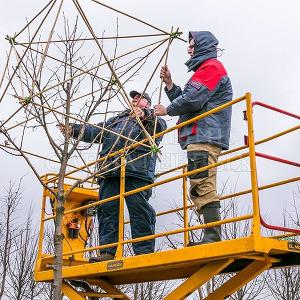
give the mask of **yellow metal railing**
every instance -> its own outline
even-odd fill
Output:
[[[156,176],[157,178],[175,171],[181,170],[181,174],[155,182],[137,189],[125,192],[125,169],[127,164],[134,160],[126,162],[126,158],[123,154],[126,150],[135,148],[148,141],[148,138],[133,144],[121,150],[110,154],[109,157],[113,157],[117,155],[121,155],[120,175],[120,194],[115,196],[100,200],[93,203],[63,212],[65,215],[80,211],[98,205],[102,205],[111,201],[120,201],[119,222],[119,241],[114,243],[62,253],[64,257],[70,255],[108,248],[113,246],[117,247],[116,258],[120,259],[123,255],[123,248],[124,244],[134,243],[180,233],[183,233],[184,241],[184,246],[186,246],[189,240],[188,235],[189,231],[222,225],[223,224],[245,220],[252,219],[252,236],[257,237],[261,236],[260,229],[261,225],[260,223],[259,190],[263,190],[282,185],[292,182],[299,181],[300,177],[293,178],[258,187],[256,164],[255,145],[261,144],[300,129],[300,126],[296,126],[259,141],[255,143],[254,136],[251,98],[251,94],[249,92],[244,96],[236,99],[221,106],[168,129],[155,135],[155,138],[166,134],[187,125],[242,101],[246,101],[246,111],[248,130],[248,144],[234,149],[223,152],[221,156],[248,149],[248,152],[231,157],[210,165],[193,170],[188,172],[186,164],[161,173]],[[223,200],[247,194],[252,194],[252,214],[195,226],[188,227],[188,209],[194,207],[194,205],[188,205],[187,177],[198,173],[204,171],[242,159],[247,158],[248,156],[250,160],[251,188],[243,191],[220,197],[220,200]],[[158,213],[157,216],[160,216],[180,211],[183,211],[183,228],[134,239],[124,240],[124,225],[129,222],[124,221],[124,203],[125,197],[158,186],[180,179],[182,180],[183,195],[182,199],[183,203],[182,207]],[[55,218],[55,215],[45,217],[45,213],[46,199],[49,195],[44,188],[41,218],[38,257],[38,262],[40,262],[42,255],[44,224],[47,221]],[[94,162],[82,167],[74,169],[66,174],[66,178],[73,180],[78,180],[72,174],[82,170],[87,167],[105,160],[107,157],[103,157]],[[57,174],[48,174],[43,177],[45,184],[53,183],[58,179]],[[54,257],[48,255],[47,257]]]

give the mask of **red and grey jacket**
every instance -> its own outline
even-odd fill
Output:
[[[232,100],[232,89],[230,80],[224,67],[216,58],[216,46],[212,46],[213,42],[217,44],[215,37],[209,32],[196,32],[192,33],[195,41],[195,54],[187,63],[188,67],[195,72],[185,86],[183,90],[178,86],[174,84],[171,90],[165,90],[171,102],[167,109],[168,116],[179,116],[179,123],[181,123],[210,110],[226,103]],[[179,132],[179,142],[183,150],[186,149],[187,145],[197,143],[208,143],[217,145],[224,149],[228,149],[229,145],[232,109],[229,107],[223,110],[199,120],[196,122],[182,127]]]

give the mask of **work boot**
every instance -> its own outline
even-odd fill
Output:
[[[220,203],[219,201],[215,201],[207,204],[203,206],[202,210],[204,221],[205,224],[213,222],[220,221],[221,220],[220,211]],[[216,227],[205,228],[204,231],[204,235],[201,241],[199,242],[189,242],[187,246],[192,246],[210,243],[221,241],[221,227],[219,226],[214,226]]]
[[[101,253],[100,256],[96,257],[93,257],[89,258],[89,262],[91,263],[100,262],[111,260],[114,260],[114,256],[112,254],[105,252],[103,253]]]

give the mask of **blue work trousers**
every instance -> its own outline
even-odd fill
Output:
[[[149,199],[152,193],[151,190],[146,190],[126,197],[125,199],[129,213],[132,238],[136,238],[154,234],[156,217],[155,211],[149,203]],[[119,199],[117,199],[98,206],[98,215],[99,229],[100,245],[110,244],[118,241],[119,211]],[[120,194],[120,178],[116,177],[103,179],[100,183],[99,196],[100,200],[108,198]],[[133,244],[133,250],[136,255],[150,253],[154,252],[155,244],[155,239],[134,243]],[[126,177],[125,182],[125,191],[133,190],[149,184],[149,181],[134,177]],[[101,249],[101,253],[106,252],[115,255],[116,251],[116,247]]]

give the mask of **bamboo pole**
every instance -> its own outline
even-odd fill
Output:
[[[2,127],[8,122],[16,115],[17,115],[19,111],[21,111],[23,107],[22,106],[20,107],[10,116],[2,123],[0,123],[1,128]]]
[[[168,51],[168,47],[163,53],[163,54],[160,58],[153,71],[149,79],[146,84],[142,93],[142,95],[144,94],[147,89],[155,74],[161,62],[166,55]]]
[[[32,95],[32,98],[35,97],[39,96],[44,93],[69,81],[73,80],[78,77],[91,71],[107,64],[106,62],[101,64],[100,64],[91,68],[87,70],[82,73],[77,74],[52,86],[47,88],[42,91]],[[159,43],[158,42],[152,43],[149,45],[148,45],[135,49],[117,57],[113,59],[110,59],[109,62],[111,62],[124,56],[140,50],[145,48],[154,44],[155,44]],[[1,99],[0,97],[0,101],[1,103]],[[161,42],[163,42],[162,41],[158,41]],[[162,40],[164,41],[166,40]]]
[[[61,0],[58,10],[56,13],[54,21],[52,25],[52,27],[50,31],[44,52],[42,55],[42,57],[40,65],[38,70],[36,74],[36,78],[38,78],[39,77],[43,67],[44,61],[45,63],[46,55],[48,52],[50,44],[50,40],[51,40],[54,33],[54,30],[56,26],[57,22],[58,19],[61,12],[62,6],[64,2],[64,0]],[[32,90],[32,94],[33,92],[35,84],[36,86],[36,81],[33,81]]]
[[[104,81],[108,82],[110,81],[105,78],[103,78],[91,72],[94,68],[101,66],[102,65],[96,65],[98,66],[94,67],[90,70],[84,70],[74,65],[70,65],[70,64],[66,62],[56,58],[52,56],[47,53],[45,53],[46,57],[58,62],[59,62],[66,65],[67,66],[71,66],[75,69],[82,72],[80,75],[88,74],[89,75],[95,76],[95,77]],[[32,51],[41,55],[43,55],[43,52],[42,52],[30,47],[29,49]],[[23,45],[17,44],[23,47],[26,47]],[[72,79],[74,79],[73,77]],[[65,83],[64,81],[63,83]],[[55,85],[54,87],[56,87]]]
[[[23,64],[23,60],[21,63],[20,58],[20,57],[15,47],[14,41],[12,41],[11,44],[14,51],[16,58],[16,60],[17,62],[19,58],[19,60],[18,64],[20,64],[20,66],[17,71],[17,73],[19,72],[18,76],[19,78],[21,91],[22,93],[22,97],[25,97],[25,93],[24,92],[22,79],[21,74],[21,64]]]
[[[118,39],[128,39],[135,38],[154,37],[170,35],[167,33],[162,33],[160,34],[152,34],[134,35],[116,36],[101,37],[97,37],[97,40],[101,40]],[[94,41],[94,38],[77,38],[79,39],[61,40],[53,40],[49,42],[54,43],[68,42],[71,41],[71,42],[78,41]],[[38,42],[33,42],[32,45],[37,44],[43,44],[47,42],[45,41],[40,41]],[[25,42],[18,42],[17,45],[26,45],[29,43]]]
[[[140,19],[129,14],[114,8],[108,5],[96,0],[91,0],[94,2],[112,10],[119,13],[120,14],[124,15],[141,23],[159,31],[166,34],[170,34],[164,30],[161,29],[152,25],[151,24],[144,21]]]
[[[170,46],[173,40],[174,39],[170,36],[169,42],[167,48],[165,58],[164,65],[167,65],[168,57]],[[163,78],[161,78],[160,87],[159,91],[158,104],[162,103],[161,102],[162,89],[163,83]],[[153,136],[155,136],[157,127],[157,116],[155,116],[155,120],[154,127]],[[172,25],[171,32],[171,36],[173,32],[173,27]],[[178,32],[178,27],[177,30],[176,32]]]
[[[41,72],[43,65],[48,49],[49,45],[49,41],[51,38],[53,34],[55,26],[59,16],[64,0],[61,0],[61,2],[58,11],[57,11],[54,23],[50,32],[50,34],[48,38],[48,42],[46,46],[45,51],[42,55],[42,61],[39,68],[37,74],[36,72],[35,76],[38,77],[40,72]],[[14,40],[11,43],[16,55],[16,59],[19,59],[19,65],[22,64],[24,65],[25,69],[31,78],[32,79],[32,83],[31,94],[33,93],[34,87],[36,84],[37,83],[35,79],[34,81],[33,75],[31,75],[27,67],[21,59],[21,57],[17,51],[15,47]],[[21,88],[23,98],[25,97],[24,95],[23,84],[21,79],[21,72],[19,67],[18,70],[20,73],[19,75]],[[17,112],[10,117],[12,117],[18,112],[20,111],[22,107],[21,107],[16,111]],[[27,121],[29,120],[25,120],[25,123],[29,122]]]
[[[100,151],[101,144],[103,139],[104,134],[104,130],[103,132],[102,130],[101,135],[99,138],[99,143],[98,148],[96,154],[97,152],[96,160],[99,159]],[[107,114],[108,110],[109,102],[107,102],[106,105],[104,118],[103,125],[105,128],[105,124],[107,120]],[[95,163],[94,168],[94,174],[95,174],[97,169],[97,165]],[[111,89],[109,92],[109,98],[111,95]]]
[[[33,116],[26,120],[16,124],[17,125],[10,126],[12,127],[7,128],[7,131],[9,131],[28,122],[29,121],[30,121],[36,118],[37,117]],[[77,100],[78,100],[87,96],[91,95],[93,92],[89,92],[89,93],[83,95],[78,97],[71,100],[71,103],[76,101]],[[56,109],[60,108],[64,106],[64,104],[60,104],[62,105],[59,105],[53,108]],[[94,92],[98,92],[98,91],[102,90],[102,88],[96,91],[94,91]],[[47,114],[51,112],[49,111],[47,112],[44,113]]]
[[[56,160],[34,153],[24,150],[22,150],[24,154],[36,157],[37,158],[43,159],[49,161],[49,162],[53,162],[58,164],[62,163],[60,161]],[[18,151],[18,150],[14,148],[7,145],[0,144],[0,147],[9,149],[14,151]],[[76,168],[78,167],[70,164],[67,164],[67,166],[72,168]],[[81,170],[85,172],[87,171]]]
[[[3,74],[0,82],[0,90],[4,81],[5,75],[7,71],[9,63],[10,58],[12,51],[12,46],[11,44],[9,51],[9,53],[8,53],[5,65],[4,70],[2,74]]]
[[[157,70],[160,64],[164,57],[168,55],[168,52],[171,38],[169,36],[169,41],[167,49],[164,52],[156,66],[153,71],[142,92],[141,95],[143,95],[147,89]],[[157,117],[155,117],[154,131],[153,136],[153,140],[155,143],[155,138],[154,138],[156,130],[157,122]]]
[[[86,125],[90,125],[101,130],[103,130],[113,134],[119,136],[124,139],[127,140],[138,143],[141,147],[142,146],[150,148],[150,146],[141,142],[137,141],[125,136],[113,131],[106,128],[102,126],[95,125],[75,117],[56,110],[44,105],[42,105],[31,100],[31,102],[30,103],[37,106],[48,110],[66,117],[70,117],[69,118],[84,124]],[[16,96],[14,97],[19,99],[19,100],[23,101],[25,100],[20,97]]]
[[[47,5],[43,7],[42,10],[39,11],[38,14],[35,15],[21,30],[14,36],[15,38],[19,36],[25,29],[29,27],[32,22],[41,14],[45,11],[44,10],[55,0],[51,0],[46,4]]]
[[[114,78],[125,96],[125,100],[135,115],[138,123],[141,127],[146,137],[148,137],[152,147],[158,148],[157,147],[155,143],[155,142],[145,128],[139,117],[136,115],[134,109],[124,88],[118,76],[115,71],[112,67],[110,62],[103,50],[100,44],[96,38],[96,36],[93,30],[79,3],[77,0],[72,0],[79,12],[90,32],[94,38],[96,43],[108,66]]]
[[[36,83],[36,79],[35,81],[33,75],[31,75],[29,70],[28,69],[26,64],[22,61],[23,66],[24,64],[25,69],[29,75],[33,82],[32,83],[32,91]],[[56,145],[54,141],[51,139],[49,139],[50,142],[53,148],[57,155],[58,156],[59,156],[55,149],[59,149],[58,145]],[[61,4],[57,13],[57,18],[59,13],[59,12],[62,6],[62,4],[64,0],[62,0]],[[41,94],[41,98],[45,98],[44,99],[47,105],[49,105],[47,99],[42,95]],[[43,108],[43,114],[44,122],[46,123],[45,119],[45,115],[44,110]],[[52,112],[58,123],[59,123],[59,121],[56,115]],[[28,99],[30,99],[30,97],[26,99],[25,100],[25,104]],[[16,52],[17,56],[20,57],[17,51]],[[32,115],[33,113],[29,111]],[[27,123],[27,119],[26,121],[25,125]],[[54,24],[53,27],[54,29]],[[42,99],[40,100],[42,101]],[[47,130],[46,131],[47,133]]]
[[[164,43],[169,39],[164,39],[166,40],[158,41],[161,43],[155,47],[145,56],[138,62],[136,63],[138,63],[144,59],[152,53],[157,49]],[[32,117],[27,120],[26,120],[8,128],[7,131],[11,131],[10,130],[15,128],[20,125],[22,125],[27,122],[32,120],[36,118],[34,117]],[[93,93],[93,92],[89,92],[91,93],[88,93],[79,97],[73,99],[71,102],[73,102],[89,95]],[[131,52],[129,52],[127,53],[115,58],[116,59],[122,57],[126,55],[131,54]],[[63,104],[53,108],[56,109],[57,109],[63,106]],[[102,90],[102,88],[95,91],[94,92],[97,92]],[[152,44],[154,43],[147,45],[146,47],[154,45]],[[40,95],[38,94],[36,94],[32,97]],[[126,72],[119,77],[121,78]],[[141,48],[137,49],[140,50]],[[101,77],[97,77],[100,78],[101,80]],[[44,89],[43,94],[45,91]],[[59,86],[61,84],[60,82]],[[115,60],[110,60],[113,61]],[[50,87],[53,88],[55,87]],[[154,44],[156,44],[155,42]],[[142,48],[144,48],[143,46]],[[52,58],[51,56],[50,58]],[[53,59],[55,59],[54,57]]]
[[[143,95],[145,92],[148,86],[153,78],[154,75],[156,71],[164,56],[166,52],[166,50],[162,56],[154,69],[154,70],[151,75],[141,95]],[[136,114],[135,116],[137,121],[141,120],[140,119]],[[127,96],[121,93],[123,92],[119,92],[124,96],[122,97],[126,97]],[[148,134],[148,139],[150,135],[151,134]],[[154,140],[152,141],[155,141],[154,138],[150,137]]]
[[[20,61],[14,69],[13,73],[10,77],[5,89],[4,90],[0,98],[0,103],[1,103],[6,93],[8,88],[11,83],[13,78],[15,75],[17,71],[20,66],[21,62],[27,53],[28,50],[31,45],[31,43],[35,38],[43,24],[46,19],[50,13],[54,6],[57,0],[54,0],[54,1],[44,17],[41,22],[31,39],[30,42],[26,48],[20,60]],[[12,41],[13,42],[14,38]]]

